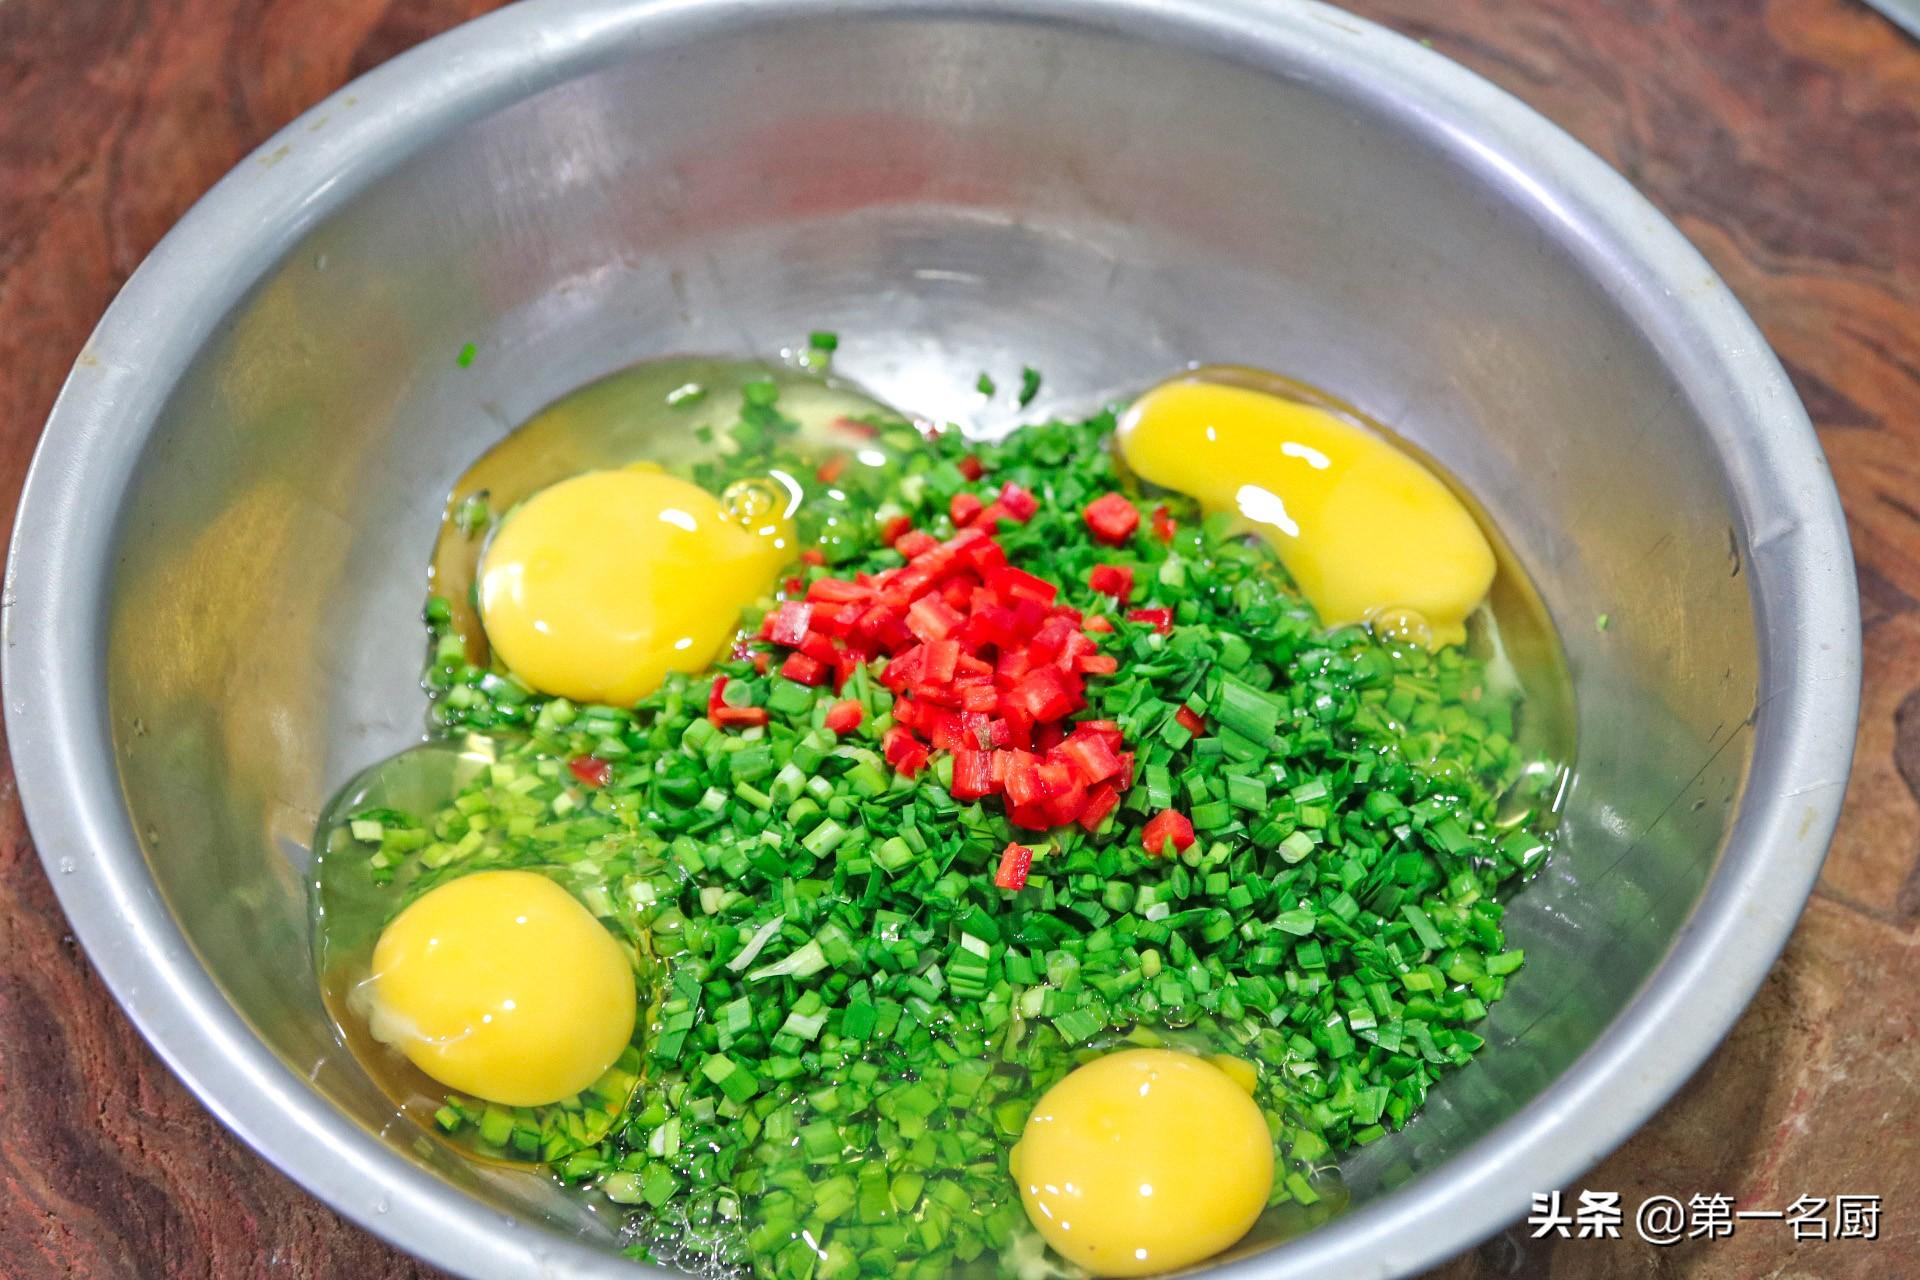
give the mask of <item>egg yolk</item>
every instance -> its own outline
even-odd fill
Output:
[[[628,706],[657,687],[669,671],[698,672],[712,663],[735,631],[741,609],[769,591],[780,568],[794,556],[788,496],[768,486],[753,501],[726,503],[689,482],[648,469],[587,472],[540,491],[509,515],[494,535],[482,559],[478,585],[479,610],[489,643],[507,667],[538,690],[580,701]]]
[[[543,875],[522,871],[488,871],[457,878],[427,892],[388,923],[375,946],[371,976],[361,990],[370,1030],[436,1080],[458,1091],[509,1106],[537,1106],[562,1100],[593,1084],[617,1059],[632,1038],[637,1008],[636,982],[629,957],[603,925],[564,889]]]
[[[1435,474],[1382,437],[1315,407],[1249,388],[1194,378],[1165,383],[1139,398],[1119,422],[1119,447],[1128,466],[1146,481],[1192,496],[1209,512],[1234,512],[1265,537],[1322,621],[1331,626],[1373,622],[1432,645],[1463,642],[1466,619],[1488,594],[1496,568],[1493,551],[1471,513]]]
[[[1231,1246],[1247,1232],[1266,1204],[1274,1173],[1274,1151],[1266,1120],[1242,1083],[1208,1060],[1169,1050],[1140,1049],[1113,1053],[1080,1066],[1048,1091],[1036,1105],[1010,1161],[1029,1218],[1053,1250],[1097,1276],[1130,1276],[1161,1272],[1189,1265]]]

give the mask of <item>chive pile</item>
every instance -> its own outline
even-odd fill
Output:
[[[1148,494],[1113,464],[1111,414],[1029,427],[992,446],[882,420],[864,424],[888,464],[851,466],[804,443],[769,383],[752,383],[722,454],[692,476],[712,491],[770,467],[827,478],[800,511],[805,556],[777,598],[747,616],[734,655],[704,675],[674,677],[635,707],[577,706],[466,663],[443,601],[428,605],[437,728],[492,736],[497,761],[440,812],[362,811],[350,825],[375,878],[405,886],[404,900],[479,868],[538,868],[572,890],[637,955],[647,1012],[627,1054],[591,1090],[551,1108],[517,1109],[449,1096],[437,1121],[481,1150],[546,1162],[557,1177],[635,1208],[630,1237],[636,1258],[787,1280],[1059,1272],[1027,1224],[1006,1161],[1036,1097],[1080,1062],[1119,1044],[1188,1046],[1254,1061],[1277,1164],[1272,1203],[1325,1212],[1333,1158],[1406,1123],[1435,1082],[1481,1048],[1477,1025],[1523,959],[1503,938],[1500,890],[1538,866],[1549,844],[1534,807],[1503,816],[1502,797],[1538,776],[1514,745],[1514,702],[1463,649],[1401,649],[1361,628],[1322,629],[1266,549],[1173,494]],[[981,782],[999,743],[929,739],[927,704],[900,706],[884,652],[804,656],[792,603],[831,596],[816,584],[884,581],[932,545],[949,542],[1011,492],[1026,497],[992,532],[1008,564],[1051,584],[1091,655],[1049,740],[1097,748],[1105,799],[1042,831],[1010,821],[1005,788]]]

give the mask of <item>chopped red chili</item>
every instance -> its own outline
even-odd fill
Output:
[[[1029,847],[1010,842],[1004,850],[994,877],[994,883],[999,888],[1017,891],[1025,886],[1033,859],[1033,851]]]
[[[1133,570],[1128,567],[1102,564],[1095,566],[1090,572],[1088,582],[1090,590],[1113,597],[1117,602],[1124,605],[1131,596],[1134,583]]]
[[[1174,810],[1166,810],[1151,818],[1141,829],[1143,847],[1150,855],[1162,855],[1165,851],[1170,842],[1174,851],[1182,851],[1194,844],[1196,839],[1191,821],[1184,815]]]
[[[939,545],[938,539],[931,534],[921,530],[910,530],[897,538],[893,543],[894,548],[904,556],[910,559],[922,554]]]
[[[740,727],[764,726],[769,722],[770,716],[766,708],[749,706],[741,707],[731,706],[724,701],[724,691],[729,679],[724,675],[717,675],[714,680],[709,696],[708,707],[708,717],[716,726],[723,727],[735,726]],[[766,657],[764,653],[755,658]]]
[[[1018,522],[1025,523],[1038,511],[1039,503],[1035,495],[1016,483],[1009,481],[1002,488],[995,504],[1005,511],[1006,515]]]
[[[611,766],[609,762],[590,755],[582,755],[571,758],[568,765],[570,771],[582,783],[593,788],[601,788],[607,785],[611,777]]]
[[[821,661],[802,652],[795,652],[788,655],[781,667],[782,675],[801,684],[811,686],[819,685],[825,679],[830,667]]]
[[[825,727],[837,735],[845,735],[857,729],[863,720],[864,712],[860,703],[852,700],[837,701],[828,711],[824,720]]]
[[[909,777],[915,776],[929,762],[929,753],[925,745],[916,740],[904,727],[896,725],[884,734],[882,740],[883,756],[891,767]]]
[[[1111,545],[1123,545],[1139,526],[1139,512],[1130,501],[1117,492],[1110,492],[1088,504],[1083,513],[1086,523],[1097,539]]]
[[[1173,611],[1166,607],[1147,607],[1131,609],[1124,615],[1128,621],[1152,624],[1162,634],[1170,632],[1173,624]]]
[[[789,647],[799,647],[807,639],[814,607],[802,601],[789,600],[783,602],[767,615],[762,628],[763,635],[775,643]]]

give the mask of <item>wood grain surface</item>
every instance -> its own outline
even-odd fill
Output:
[[[1920,630],[1920,48],[1855,0],[1348,0],[1350,7],[1424,40],[1515,92],[1619,167],[1704,250],[1766,331],[1818,424],[1848,512],[1863,596],[1866,678],[1857,763],[1838,837],[1812,903],[1786,953],[1729,1040],[1664,1112],[1579,1186],[1620,1192],[1629,1209],[1647,1196],[1726,1192],[1746,1207],[1781,1209],[1801,1194],[1879,1193],[1886,1199],[1879,1240],[1797,1244],[1781,1223],[1744,1222],[1732,1237],[1657,1249],[1635,1241],[1534,1241],[1514,1228],[1433,1274],[1451,1280],[1491,1277],[1889,1277],[1920,1275]],[[115,290],[190,203],[260,140],[345,80],[489,5],[485,0],[0,0],[0,513],[9,523],[32,449],[65,372]],[[24,828],[9,768],[0,766],[0,1276],[418,1276],[429,1272],[329,1213],[237,1143],[176,1082],[121,1017],[67,930]]]

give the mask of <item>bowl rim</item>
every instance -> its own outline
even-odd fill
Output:
[[[438,135],[655,42],[692,40],[760,23],[854,16],[1017,22],[1178,45],[1285,78],[1310,72],[1419,123],[1560,228],[1570,249],[1665,355],[1715,444],[1740,523],[1758,631],[1760,667],[1746,795],[1714,871],[1668,955],[1595,1043],[1534,1100],[1450,1160],[1446,1175],[1418,1178],[1293,1241],[1213,1269],[1222,1278],[1403,1275],[1467,1249],[1527,1212],[1531,1194],[1565,1187],[1632,1133],[1694,1072],[1743,1011],[1797,922],[1831,839],[1851,761],[1861,666],[1856,580],[1839,501],[1811,423],[1767,342],[1711,267],[1672,224],[1603,160],[1517,99],[1459,65],[1366,19],[1308,0],[527,0],[444,33],[347,84],[262,143],[189,211],[132,275],[84,347],[51,414],[24,487],[9,554],[0,647],[10,749],[30,830],[66,915],[116,1000],[177,1076],[247,1145],[350,1220],[434,1265],[464,1275],[672,1276],[489,1207],[416,1165],[319,1096],[257,1036],[205,971],[156,888],[118,787],[105,687],[104,635],[118,526],[95,513],[118,510],[168,389],[251,285],[323,217]]]

